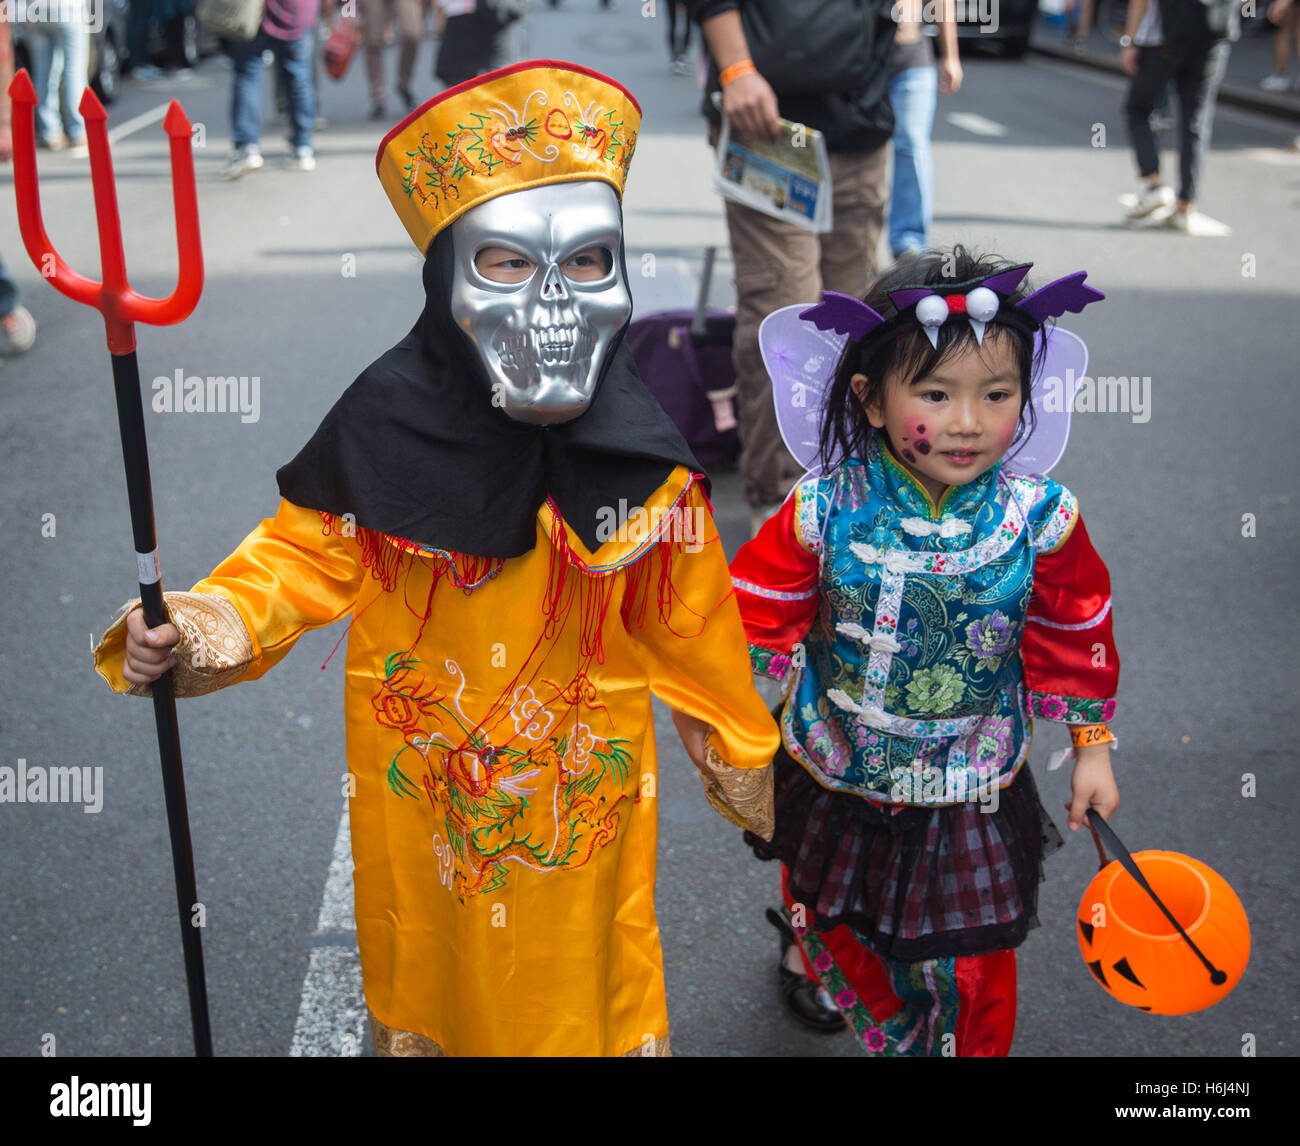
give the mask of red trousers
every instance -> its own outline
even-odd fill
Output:
[[[803,906],[792,901],[786,887],[783,867],[782,894],[795,922],[807,975],[821,983],[835,1001],[847,1023],[869,1053],[896,1056],[988,1057],[1008,1055],[1013,1040],[1016,1008],[1016,966],[1014,950],[1005,950],[982,956],[962,956],[907,963],[881,958],[864,945],[846,925],[824,934],[807,928]]]

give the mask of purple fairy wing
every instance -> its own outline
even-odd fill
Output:
[[[819,457],[819,436],[824,402],[848,336],[821,328],[815,319],[804,321],[800,314],[822,307],[810,308],[802,304],[782,308],[768,315],[759,327],[759,349],[771,380],[778,423],[784,442],[793,456],[813,475],[823,472]]]
[[[1035,292],[1017,304],[1018,309],[1027,312],[1040,322],[1049,317],[1058,317],[1067,312],[1078,312],[1091,303],[1105,298],[1103,293],[1084,284],[1087,272],[1080,271],[1056,280]]]
[[[1045,474],[1053,468],[1064,454],[1069,434],[1071,414],[1077,388],[1087,369],[1088,357],[1086,345],[1077,335],[1057,327],[1047,333],[1047,348],[1042,367],[1032,380],[1030,400],[1035,418],[1032,432],[1011,447],[1002,460],[1006,469],[1025,474]],[[1036,336],[1036,347],[1045,334],[1041,330]]]

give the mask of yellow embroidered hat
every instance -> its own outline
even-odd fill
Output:
[[[401,221],[423,255],[438,232],[468,210],[492,197],[549,183],[583,179],[601,179],[612,185],[621,198],[641,119],[641,106],[622,85],[595,71],[561,61],[535,59],[490,72],[442,92],[409,115],[383,138],[376,157],[377,174]]]

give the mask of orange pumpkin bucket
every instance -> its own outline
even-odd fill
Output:
[[[1191,1013],[1210,1007],[1231,993],[1247,966],[1250,947],[1249,923],[1239,898],[1224,878],[1203,862],[1176,852],[1145,851],[1131,857],[1105,821],[1091,809],[1087,815],[1104,861],[1103,840],[1117,859],[1105,865],[1087,887],[1080,904],[1077,921],[1081,954],[1092,975],[1105,990],[1121,1002],[1147,1012],[1170,1015]]]

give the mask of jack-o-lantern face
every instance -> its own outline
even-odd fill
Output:
[[[1242,904],[1227,882],[1207,865],[1179,853],[1146,850],[1133,856],[1148,882],[1214,969],[1208,969],[1144,889],[1116,862],[1109,863],[1091,882],[1081,901],[1077,923],[1081,953],[1093,977],[1117,1000],[1147,1012],[1173,1015],[1202,1010],[1224,998],[1238,982],[1249,958],[1249,926]]]

